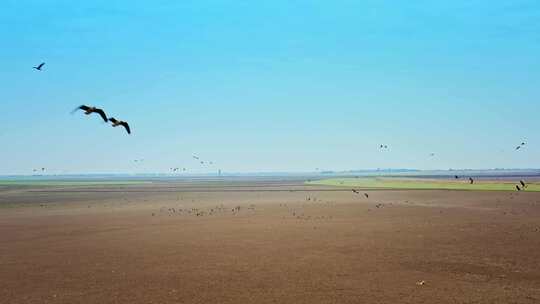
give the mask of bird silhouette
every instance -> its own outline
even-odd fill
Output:
[[[469,177],[470,184],[474,184],[474,179],[470,177],[470,179]]]
[[[91,106],[81,105],[71,112],[73,113],[77,111],[78,110],[83,110],[85,115],[89,115],[93,113],[99,114],[104,121],[106,122],[108,121],[107,117],[105,113],[102,109]]]
[[[516,187],[517,191],[521,191],[522,190],[519,186],[519,185],[514,186]]]
[[[366,193],[364,193],[364,196],[367,198],[369,198],[369,195]]]
[[[522,180],[520,180],[520,184],[521,184],[524,189],[526,186],[525,182]]]
[[[42,69],[45,64],[45,62],[40,63],[38,66],[32,67],[35,69],[39,71],[42,71]]]
[[[459,179],[459,176],[457,175],[454,176],[455,179]]]
[[[353,189],[352,190],[353,193],[358,194],[359,192],[357,190]]]
[[[112,123],[112,127],[123,126],[126,130],[128,134],[131,134],[131,132],[129,124],[127,122],[115,119],[116,118],[111,118],[108,120]]]

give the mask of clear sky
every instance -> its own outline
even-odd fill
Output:
[[[46,167],[49,173],[166,172],[171,167],[185,167],[196,173],[222,169],[229,172],[278,171],[311,171],[317,168],[338,170],[368,168],[540,168],[540,3],[536,1],[348,1],[299,1],[289,0],[251,1],[199,0],[169,1],[103,0],[85,1],[3,0],[0,12],[0,103],[4,112],[0,124],[0,174],[29,174],[35,167]],[[111,116],[131,122],[132,136],[103,124],[97,117],[68,113],[79,104],[100,106]],[[190,157],[194,154],[217,163],[211,168],[200,166]],[[35,71],[31,67],[45,60],[44,72]],[[528,143],[523,150],[513,151],[522,140]],[[389,144],[389,151],[379,152],[378,144]],[[142,165],[132,162],[144,157]]]

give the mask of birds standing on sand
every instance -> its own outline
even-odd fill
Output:
[[[33,69],[35,69],[39,71],[42,71],[42,69],[45,64],[45,62],[40,63],[38,66],[34,66]]]
[[[102,109],[91,106],[81,105],[71,112],[73,113],[77,111],[78,110],[83,110],[85,115],[89,115],[93,113],[99,114],[104,121],[105,122],[109,121],[105,113]]]
[[[107,120],[112,123],[112,127],[114,127],[123,126],[127,132],[128,134],[132,134],[131,133],[130,127],[128,123],[124,121],[115,119],[116,118],[111,118]]]

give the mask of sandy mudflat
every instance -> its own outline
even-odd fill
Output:
[[[3,187],[0,192],[0,303],[540,303],[540,193],[411,190],[368,191],[369,199],[342,188],[304,185],[300,182],[242,182],[229,183],[158,183],[139,185],[16,187]]]

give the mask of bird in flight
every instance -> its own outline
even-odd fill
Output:
[[[112,127],[123,126],[126,130],[128,134],[131,134],[131,132],[129,124],[127,122],[115,119],[116,118],[111,118],[108,120],[112,123]]]
[[[364,193],[364,196],[367,198],[369,198],[369,195],[366,193]]]
[[[358,194],[359,192],[357,190],[353,189],[352,190],[353,193]]]
[[[471,185],[472,184],[474,183],[474,179],[470,177],[469,180]]]
[[[525,182],[522,180],[520,180],[520,184],[521,184],[524,189],[526,186]]]
[[[199,160],[199,157],[194,155],[193,154],[193,158]]]
[[[379,147],[381,149],[386,149],[389,147],[386,145],[381,144]]]
[[[40,63],[38,66],[32,67],[35,69],[39,71],[42,71],[42,69],[45,64],[45,62]]]
[[[522,190],[519,186],[519,185],[514,186],[516,187],[517,191],[521,191]]]
[[[457,175],[454,176],[455,179],[459,179],[459,176]]]
[[[89,115],[93,113],[99,114],[104,121],[107,122],[108,120],[106,115],[104,111],[101,109],[91,106],[81,105],[72,112],[73,113],[78,110],[83,110],[85,115]]]

